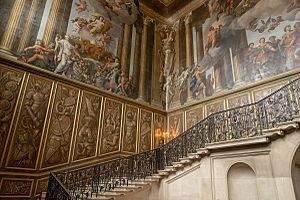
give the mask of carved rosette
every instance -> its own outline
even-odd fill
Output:
[[[20,180],[8,179],[4,179],[3,178],[2,183],[0,190],[0,195],[3,196],[14,196],[25,197],[29,197],[30,195],[33,181],[31,180]]]
[[[57,90],[50,121],[46,142],[43,158],[42,168],[44,168],[66,163],[68,162],[69,158],[70,149],[73,130],[74,122],[79,90],[63,85],[59,84]]]
[[[154,138],[155,148],[159,147],[164,144],[164,139],[163,135],[165,124],[165,117],[161,115],[155,114],[154,117],[154,129],[155,133],[154,134]]]
[[[21,108],[21,113],[18,119],[17,126],[13,140],[12,144],[13,144],[9,154],[8,165],[10,167],[26,168],[35,169],[44,127],[45,120],[47,111],[49,104],[50,95],[53,82],[47,79],[43,79],[35,76],[30,76],[28,82],[25,93],[23,102]]]
[[[117,102],[112,100],[106,99],[103,118],[102,135],[101,141],[100,154],[105,154],[117,151],[119,150],[120,142],[121,127],[122,111],[122,107],[123,107],[122,103]]]
[[[101,97],[86,93],[83,93],[82,97],[82,101],[80,110],[78,126],[76,137],[76,140],[74,154],[74,160],[79,160],[91,157],[96,155],[96,148],[99,129],[99,122],[102,97]]]
[[[203,120],[204,116],[204,111],[203,107],[198,108],[194,109],[193,109],[186,112],[186,129],[188,129],[202,120]]]
[[[152,120],[152,116],[153,114],[151,112],[143,110],[141,110],[140,117],[140,141],[139,150],[140,152],[144,152],[150,150],[151,148],[151,140]]]
[[[18,97],[20,90],[23,74],[23,73],[4,68],[1,65],[0,72],[0,126],[0,160],[2,156],[2,155],[9,132],[9,131],[14,113],[15,108]]]
[[[125,116],[123,140],[123,151],[134,153],[136,152],[136,146],[137,130],[138,108],[132,106],[128,106],[128,104],[126,107]]]

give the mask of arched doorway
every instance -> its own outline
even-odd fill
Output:
[[[230,200],[258,200],[258,196],[255,172],[247,164],[241,163],[237,163],[232,166],[228,172],[227,176],[228,190],[228,196]]]
[[[292,164],[292,179],[295,193],[296,199],[300,199],[300,146],[299,146],[294,156]]]

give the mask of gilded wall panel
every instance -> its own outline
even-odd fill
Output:
[[[69,158],[70,149],[74,124],[75,115],[77,107],[78,96],[79,92],[78,90],[61,84],[58,84],[57,88],[51,116],[50,123],[48,130],[45,148],[44,150],[42,166],[44,168],[66,163],[68,162]]]
[[[169,141],[178,136],[182,133],[183,133],[184,127],[184,117],[183,113],[178,113],[169,117],[169,134],[167,140],[168,141]]]
[[[225,103],[224,101],[219,101],[221,102],[217,102],[207,105],[206,106],[206,116],[208,116],[214,113],[215,113],[225,110],[225,106],[224,102]]]
[[[4,153],[5,144],[9,134],[12,120],[13,120],[14,113],[18,98],[23,78],[23,73],[8,69],[1,66],[0,71],[0,122],[1,120],[0,127],[0,165],[1,163],[2,153]]]
[[[204,119],[204,108],[202,107],[198,107],[200,108],[194,108],[190,110],[186,111],[186,129],[189,129],[190,128],[199,122]]]
[[[165,123],[165,117],[163,115],[155,114],[154,115],[154,146],[155,148],[159,147],[164,144],[164,137],[163,133],[164,135]]]
[[[127,152],[136,153],[137,134],[138,116],[138,109],[139,108],[127,105],[126,105],[124,126],[123,139],[123,145],[122,150]]]
[[[276,84],[262,88],[258,89],[253,91],[253,98],[254,102],[260,101],[260,100],[269,95],[273,92],[274,92],[279,89],[284,85],[288,83],[287,82],[283,82],[283,83]]]
[[[5,177],[2,181],[0,191],[0,195],[1,197],[10,196],[25,197],[29,197],[31,193],[33,181],[33,180],[12,179],[7,179]]]
[[[140,114],[140,121],[139,134],[140,132],[139,141],[139,152],[143,152],[147,151],[151,149],[151,145],[152,125],[152,116],[153,116],[152,112],[151,112],[141,109]]]
[[[48,185],[48,181],[49,179],[47,178],[43,178],[45,179],[41,179],[37,181],[36,187],[35,194],[41,194],[43,192],[47,192]]]
[[[25,93],[21,108],[20,116],[18,117],[18,121],[9,155],[7,166],[12,167],[22,168],[35,169],[40,146],[41,140],[43,133],[45,120],[47,112],[49,105],[49,101],[52,89],[53,82],[47,79],[45,79],[35,76],[30,76],[27,84]]]
[[[73,160],[79,160],[95,156],[96,154],[96,148],[98,139],[100,114],[101,109],[102,97],[97,96],[84,92],[82,96],[81,108],[80,109],[79,119],[75,143],[74,156]]]
[[[250,101],[250,97],[249,93],[246,93],[241,95],[233,97],[232,97],[227,100],[228,105],[228,109],[229,109],[242,106],[252,103]]]
[[[117,151],[119,151],[120,147],[120,138],[122,123],[122,107],[123,107],[122,103],[115,101],[107,99],[106,98],[103,119],[103,123],[102,130],[101,143],[100,152],[101,154],[105,154]]]

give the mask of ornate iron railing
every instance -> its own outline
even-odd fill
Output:
[[[296,79],[290,83],[266,97],[256,103],[251,104],[235,108],[212,114],[179,136],[163,146],[157,149],[120,159],[93,166],[90,166],[83,169],[55,174],[61,181],[60,183],[53,174],[50,176],[47,199],[55,199],[59,195],[63,196],[57,199],[85,199],[92,196],[100,195],[119,186],[128,185],[131,181],[143,179],[154,174],[158,173],[158,170],[162,170],[176,162],[185,157],[190,153],[194,153],[199,149],[205,147],[205,144],[231,140],[258,136],[263,134],[262,130],[271,128],[283,122],[291,121],[299,115],[300,101],[300,79]]]

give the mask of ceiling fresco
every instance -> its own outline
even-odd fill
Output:
[[[194,0],[191,0],[152,0],[140,0],[141,3],[150,8],[159,14],[165,17],[169,17],[188,4]]]

